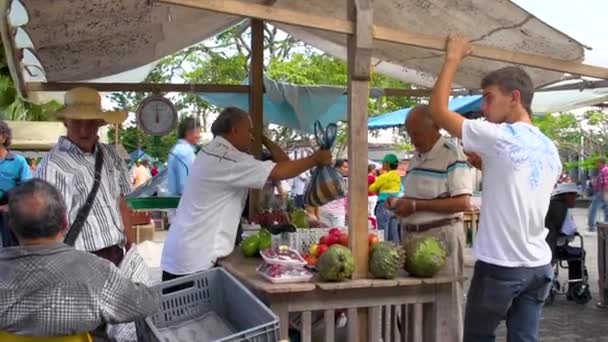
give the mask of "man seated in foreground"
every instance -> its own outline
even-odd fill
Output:
[[[124,277],[112,263],[87,252],[77,250],[63,243],[64,234],[67,228],[67,213],[63,198],[57,189],[45,181],[35,178],[14,189],[10,194],[9,209],[9,225],[17,237],[20,246],[0,249],[0,327],[0,341],[3,335],[10,334],[33,336],[60,336],[80,334],[92,331],[104,323],[125,323],[154,314],[159,308],[158,294],[143,285],[134,283]]]

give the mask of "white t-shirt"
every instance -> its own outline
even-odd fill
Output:
[[[544,135],[534,126],[520,122],[512,124],[494,124],[489,122],[474,120],[466,120],[463,126],[462,138],[465,151],[477,153],[482,158],[483,178],[482,206],[480,217],[479,229],[474,246],[474,251],[478,260],[505,267],[536,267],[551,263],[551,251],[545,240],[548,231],[545,227],[544,222],[553,188],[561,172],[561,164],[557,150],[553,142]]]
[[[240,217],[244,207],[249,188],[262,189],[275,165],[271,160],[263,162],[255,159],[250,155],[239,151],[226,140],[217,136],[199,152],[191,168],[183,194],[163,248],[161,266],[164,271],[178,275],[192,273],[212,268],[218,258],[228,256],[233,250]]]

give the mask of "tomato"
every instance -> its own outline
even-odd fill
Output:
[[[349,241],[349,237],[347,233],[341,233],[339,237],[338,243],[343,246],[348,247]]]
[[[327,237],[329,236],[322,236],[319,241],[319,245],[326,245],[327,243]]]
[[[337,235],[328,235],[326,240],[326,244],[329,246],[331,246],[339,242],[339,236]]]
[[[310,257],[306,258],[307,264],[311,266],[315,266],[317,263],[317,258],[314,256],[308,256]]]
[[[377,234],[373,233],[370,233],[368,236],[368,241],[370,249],[376,244],[379,242],[379,238],[378,238]]]
[[[342,232],[339,228],[331,228],[329,231],[329,235],[335,235],[340,236],[338,235],[342,234]]]
[[[320,258],[329,248],[329,246],[325,244],[319,244],[317,254],[318,252],[318,256],[316,257]]]

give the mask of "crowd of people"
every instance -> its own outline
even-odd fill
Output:
[[[469,120],[447,108],[455,73],[471,51],[470,41],[458,36],[449,37],[445,59],[428,105],[420,105],[411,110],[404,125],[415,149],[404,182],[397,171],[399,160],[394,154],[383,157],[381,174],[368,170],[370,208],[389,240],[407,239],[422,234],[436,236],[445,243],[450,257],[441,274],[459,277],[463,274],[464,231],[461,213],[471,207],[472,165],[483,170],[482,210],[474,251],[477,260],[463,313],[464,288],[461,281],[452,282],[452,300],[444,309],[453,311],[457,329],[450,338],[454,341],[493,341],[499,323],[506,320],[508,341],[537,341],[541,311],[553,277],[551,248],[547,245],[545,220],[550,200],[562,168],[556,146],[531,121],[531,104],[535,87],[523,68],[507,67],[489,73],[482,79],[484,120]],[[64,108],[56,115],[64,121],[68,132],[42,160],[32,178],[26,163],[10,153],[10,134],[0,129],[0,187],[5,201],[3,230],[17,242],[5,241],[0,253],[0,329],[6,335],[58,336],[90,333],[104,335],[105,326],[151,315],[159,309],[158,294],[130,279],[119,269],[132,244],[124,232],[124,197],[135,185],[114,147],[98,142],[98,129],[105,124],[121,124],[127,112],[102,112],[99,94],[90,88],[76,88],[66,93]],[[249,191],[291,179],[295,202],[301,207],[307,180],[306,172],[315,167],[332,165],[331,151],[320,149],[308,156],[293,160],[267,136],[262,141],[269,153],[267,160],[256,160],[249,152],[253,140],[251,119],[246,111],[231,107],[225,108],[210,127],[214,138],[195,155],[198,125],[193,121],[179,126],[179,141],[170,154],[168,165],[170,191],[181,196],[162,252],[161,265],[163,282],[213,268],[218,259],[230,255],[238,238],[238,227]],[[345,197],[318,208],[317,218],[331,226],[347,226]],[[333,165],[342,176],[349,176],[348,160],[333,161]],[[598,190],[608,188],[608,167],[602,167]],[[463,143],[455,143],[440,133],[441,128]]]

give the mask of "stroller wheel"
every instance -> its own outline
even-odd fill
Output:
[[[569,288],[568,292],[568,296],[572,298],[576,303],[584,305],[588,303],[592,298],[589,285],[582,282],[573,285]]]

